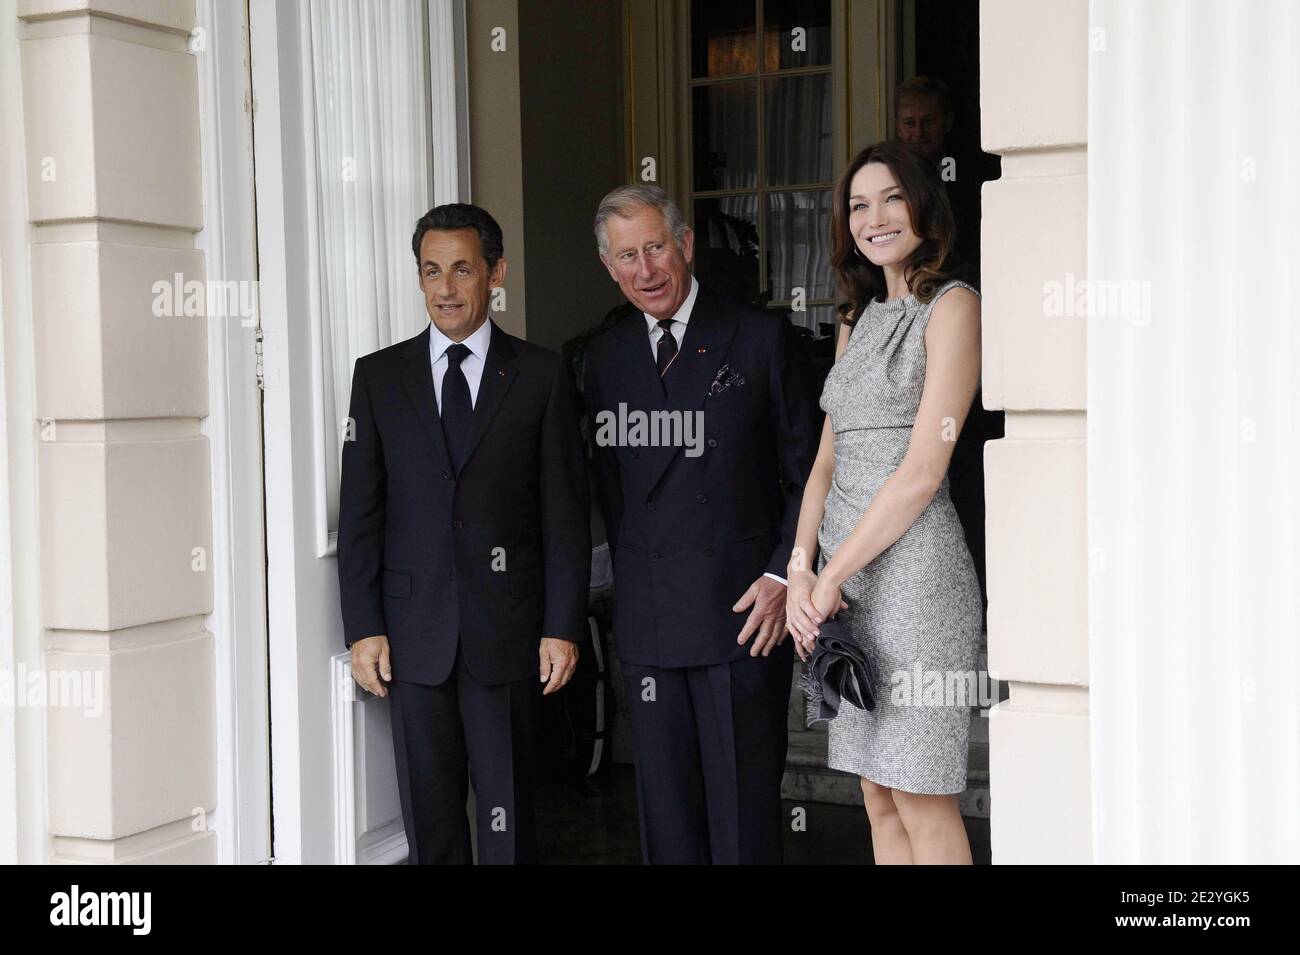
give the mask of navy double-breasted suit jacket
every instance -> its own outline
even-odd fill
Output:
[[[821,424],[807,356],[786,316],[733,300],[701,284],[675,361],[660,380],[643,313],[636,311],[591,342],[585,358],[584,390],[594,453],[596,491],[606,519],[615,572],[615,639],[623,662],[665,668],[704,666],[742,659],[750,649],[735,642],[748,613],[734,613],[731,607],[757,578],[768,571],[785,578],[805,482],[815,455]],[[631,441],[600,442],[602,425],[635,412],[702,412],[703,433],[698,456],[681,446],[634,445]]]

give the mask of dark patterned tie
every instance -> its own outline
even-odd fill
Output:
[[[671,330],[673,319],[664,319],[657,322],[662,333],[657,344],[656,361],[658,372],[662,378],[677,355],[679,347]]]
[[[465,344],[452,344],[445,352],[448,362],[448,366],[442,381],[440,409],[443,430],[451,465],[456,474],[460,472],[467,442],[472,414],[472,404],[469,386],[461,367],[462,360],[471,353]]]

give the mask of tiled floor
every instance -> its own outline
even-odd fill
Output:
[[[547,782],[540,787],[537,811],[542,862],[554,864],[639,864],[640,846],[636,811],[634,774],[630,766],[616,765],[596,779],[577,785],[566,782]],[[869,829],[864,811],[850,806],[810,803],[803,806],[806,811],[804,831],[786,831],[785,854],[786,864],[859,864],[872,862]],[[976,864],[989,863],[989,821],[967,818],[967,830]],[[787,801],[787,815],[796,805]]]

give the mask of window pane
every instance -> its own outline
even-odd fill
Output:
[[[830,74],[765,79],[765,143],[767,184],[773,186],[830,182],[833,175],[831,104],[832,98]]]
[[[754,81],[696,87],[693,91],[693,114],[694,190],[699,191],[751,188],[757,186],[757,89]]]
[[[769,71],[785,68],[831,64],[831,20],[829,0],[764,0],[764,69]]]
[[[693,0],[691,7],[692,74],[696,78],[752,73],[756,72],[756,0]]]
[[[789,301],[797,288],[802,288],[804,301],[834,298],[836,291],[831,271],[830,248],[831,190],[792,192],[774,192],[767,195],[767,249],[769,284],[773,301]]]
[[[700,280],[746,301],[755,302],[760,294],[759,271],[758,198],[756,195],[695,199],[694,218],[696,275]]]

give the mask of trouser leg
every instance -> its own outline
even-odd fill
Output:
[[[781,790],[787,747],[787,713],[792,673],[792,648],[788,641],[768,655],[688,671],[692,707],[696,717],[706,800],[711,858],[714,863],[773,864],[781,863],[784,823]]]
[[[389,684],[390,709],[399,794],[409,850],[408,864],[468,864],[473,860],[466,811],[467,789],[467,763],[454,675],[436,686],[394,681]]]
[[[536,729],[540,685],[534,678],[489,687],[476,682],[459,656],[456,665],[461,720],[464,727],[471,778],[476,800],[478,860],[480,864],[528,864],[537,862],[537,839],[535,819]]]
[[[644,861],[648,864],[700,864],[709,862],[708,830],[697,731],[686,671],[624,664],[622,669],[627,688],[636,770],[638,804]]]

